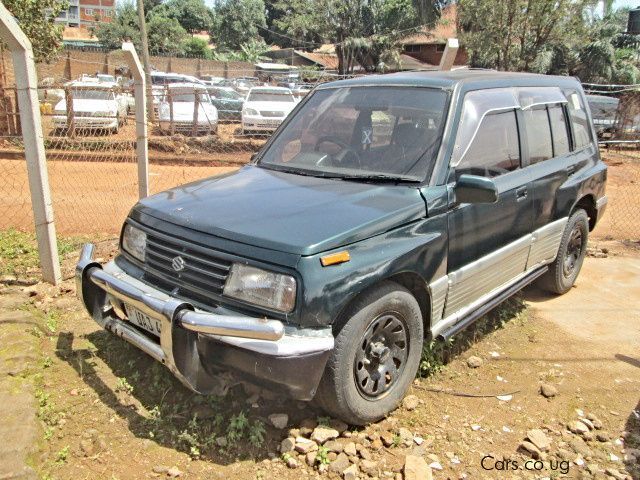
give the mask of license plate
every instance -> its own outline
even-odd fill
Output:
[[[129,321],[141,328],[159,337],[161,333],[161,321],[157,319],[153,318],[148,315],[129,305],[126,305],[126,310]]]
[[[282,121],[283,120],[265,120],[264,123],[271,126],[279,126]]]

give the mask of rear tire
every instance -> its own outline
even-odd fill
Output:
[[[346,310],[343,322],[336,334],[334,348],[328,361],[315,399],[319,406],[332,415],[352,425],[363,425],[381,419],[398,405],[416,375],[421,356],[423,340],[423,322],[420,307],[414,296],[405,288],[391,281],[386,281],[357,298]]]
[[[577,278],[582,266],[585,257],[589,231],[589,221],[587,213],[582,209],[577,209],[570,217],[567,222],[561,241],[557,256],[553,263],[549,265],[549,271],[540,279],[539,284],[544,289],[557,294],[564,294],[572,288]]]

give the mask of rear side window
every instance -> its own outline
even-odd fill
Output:
[[[568,102],[568,110],[573,129],[574,137],[574,145],[575,149],[580,149],[589,145],[592,143],[591,130],[583,101],[576,91],[572,90],[565,92]]]
[[[553,158],[553,152],[552,139],[547,108],[538,108],[536,109],[528,109],[523,111],[525,129],[527,136],[529,152],[529,158],[531,165],[548,159]]]
[[[568,130],[563,106],[557,105],[555,106],[550,106],[548,110],[553,136],[553,140],[554,156],[560,156],[568,154],[570,150]]]
[[[505,112],[487,115],[482,121],[470,146],[456,168],[456,175],[468,174],[494,177],[517,169],[520,165],[520,149],[516,115],[514,110]]]

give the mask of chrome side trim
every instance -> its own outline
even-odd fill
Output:
[[[532,244],[527,263],[527,269],[532,269],[536,267],[550,263],[556,258],[562,237],[568,218],[566,217],[555,221],[540,228],[533,232]]]
[[[432,305],[435,304],[432,286],[436,281],[439,286],[446,278],[448,283],[444,313],[439,315],[432,309],[431,333],[434,338],[460,321],[468,314],[478,308],[501,292],[511,287],[542,266],[550,263],[556,258],[568,216],[548,224],[489,254],[437,280],[429,285],[432,297]],[[440,299],[443,294],[438,292]]]
[[[525,270],[531,242],[531,235],[529,234],[449,274],[449,287],[444,316],[448,317],[460,310],[475,300],[509,281]]]
[[[448,275],[443,275],[443,276],[429,284],[428,286],[430,294],[431,304],[431,323],[432,325],[438,322],[442,319],[445,302],[446,302],[448,286]]]
[[[596,209],[599,210],[603,208],[608,202],[608,197],[605,195],[601,196],[596,202]]]

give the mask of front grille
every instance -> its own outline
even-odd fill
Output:
[[[221,294],[232,263],[222,258],[214,251],[202,248],[196,248],[176,240],[147,233],[146,259],[144,267],[146,280],[164,289],[169,285],[179,288],[176,294],[201,302],[211,294]],[[174,264],[178,269],[174,268]]]
[[[281,111],[260,111],[261,115],[264,117],[284,117],[285,115],[285,113]]]

